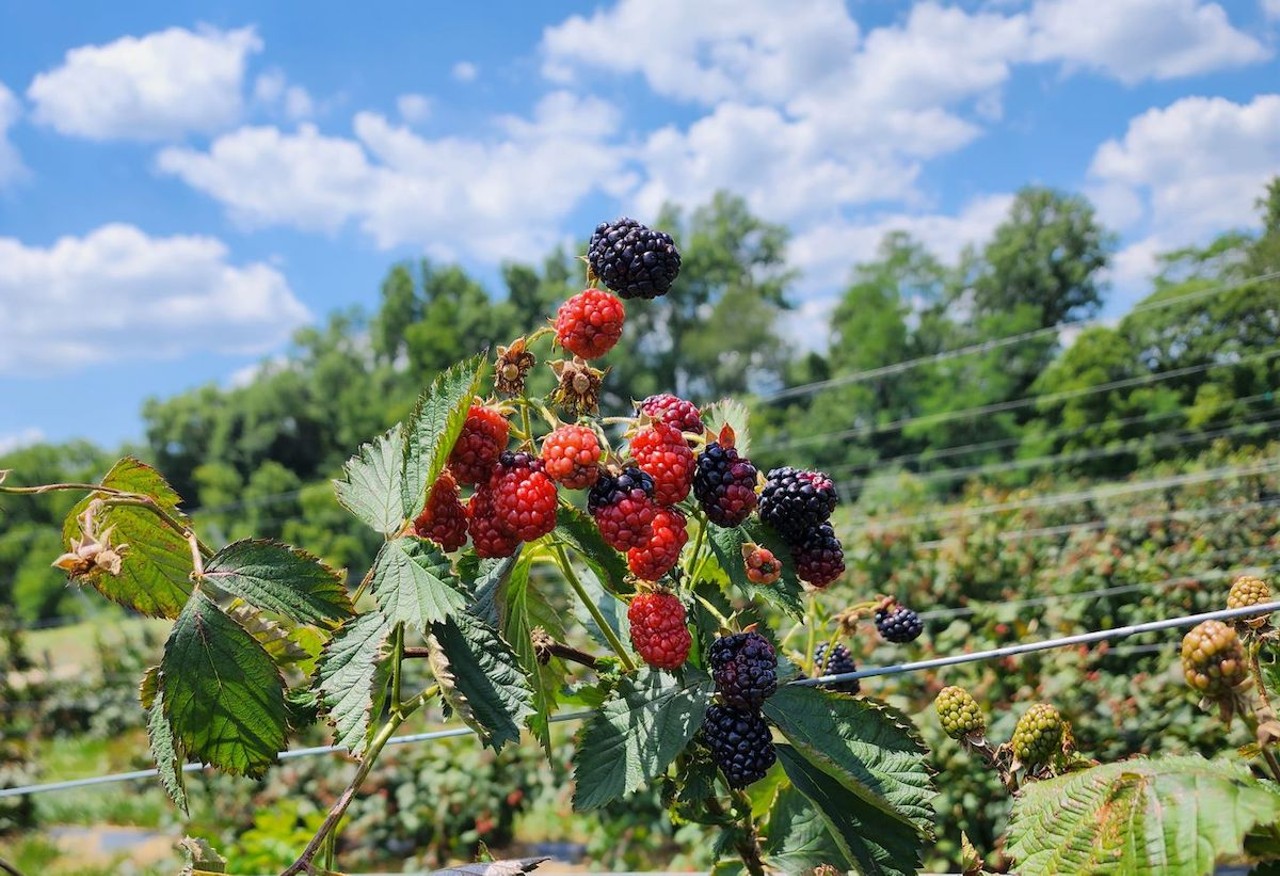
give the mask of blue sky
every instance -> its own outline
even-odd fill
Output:
[[[793,329],[812,337],[855,261],[869,257],[885,231],[910,230],[947,258],[990,233],[1018,186],[1037,182],[1086,193],[1121,239],[1108,313],[1120,313],[1142,294],[1156,253],[1254,222],[1253,200],[1280,166],[1280,0],[1000,0],[958,3],[816,0],[620,0],[608,3],[336,4],[0,2],[0,451],[31,440],[85,437],[107,444],[141,436],[140,403],[210,381],[224,384],[285,347],[291,330],[348,305],[376,306],[378,283],[392,261],[422,254],[459,262],[489,281],[503,259],[536,260],[554,244],[584,238],[598,221],[625,213],[650,219],[665,200],[696,206],[721,187],[740,192],[758,214],[792,228],[791,260],[803,271]]]

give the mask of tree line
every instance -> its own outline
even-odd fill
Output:
[[[682,274],[664,299],[628,303],[628,331],[603,362],[610,368],[602,408],[626,414],[631,400],[669,390],[703,403],[730,395],[746,399],[753,409],[753,455],[763,468],[783,463],[824,468],[841,480],[846,498],[874,509],[900,473],[918,473],[929,500],[946,499],[972,476],[1018,481],[1044,474],[1115,478],[1158,460],[1196,455],[1199,437],[1222,436],[1243,443],[1266,437],[1280,363],[1280,240],[1279,177],[1259,197],[1260,225],[1161,256],[1151,293],[1117,322],[1099,321],[1117,241],[1083,196],[1040,187],[1022,189],[990,238],[947,263],[904,231],[886,234],[874,258],[853,266],[830,319],[828,344],[806,352],[785,334],[786,316],[797,305],[795,269],[788,261],[789,230],[753,215],[742,198],[724,192],[690,212],[668,206],[652,224],[673,234],[683,254]],[[253,535],[299,543],[339,566],[363,567],[376,547],[334,502],[329,482],[357,445],[402,419],[432,376],[479,347],[495,348],[542,325],[562,300],[580,290],[584,271],[575,253],[557,249],[539,264],[504,264],[501,290],[490,290],[460,267],[423,260],[390,267],[375,312],[347,309],[299,331],[283,357],[265,362],[248,383],[231,388],[212,384],[143,405],[145,439],[122,449],[158,466],[198,516],[227,540]],[[27,621],[75,612],[79,603],[47,562],[61,551],[58,526],[66,508],[52,497],[0,507],[0,604],[13,604]],[[96,479],[118,454],[82,442],[17,449],[0,460],[22,482]],[[534,392],[551,388],[551,373],[540,365],[531,385]]]

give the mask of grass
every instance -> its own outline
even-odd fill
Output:
[[[67,626],[30,632],[25,637],[27,651],[37,663],[43,665],[47,655],[55,670],[66,667],[83,668],[93,667],[98,661],[98,641],[108,644],[121,643],[126,639],[138,642],[147,632],[163,643],[173,622],[165,619],[129,618],[108,615]]]

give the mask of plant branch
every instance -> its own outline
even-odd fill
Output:
[[[534,629],[531,634],[535,655],[539,663],[545,664],[553,657],[557,657],[584,665],[593,670],[597,668],[598,661],[593,655],[563,643],[556,641],[540,627]]]
[[[393,714],[400,714],[402,710],[402,665],[405,647],[404,643],[405,627],[404,622],[402,621],[396,624],[393,633],[393,644],[391,657],[392,661],[392,690],[391,709]]]
[[[381,751],[408,715],[393,712],[370,744],[354,777],[333,805],[317,833],[309,842],[295,862],[282,872],[280,876],[301,876],[307,872],[329,836],[335,829],[354,799],[356,794],[372,769]]]
[[[0,857],[0,871],[2,871],[9,876],[23,876],[23,874],[14,866],[10,864],[4,859]]]
[[[742,824],[741,833],[736,843],[737,850],[748,872],[754,876],[765,876],[766,873],[762,859],[758,833],[752,815],[752,809],[750,801],[743,790],[734,789],[734,797],[738,807],[742,812]]]
[[[176,533],[192,544],[193,551],[210,558],[215,552],[198,539],[193,528],[184,524],[161,506],[153,497],[142,494],[125,493],[120,491],[110,491],[111,496],[103,501],[103,507],[125,506],[142,508],[151,512]],[[202,570],[203,563],[196,563],[196,568]]]
[[[552,544],[551,550],[561,571],[582,602],[627,671],[634,671],[636,667],[630,656],[612,628],[604,618],[595,602],[590,598],[573,568],[563,546],[559,544]]]

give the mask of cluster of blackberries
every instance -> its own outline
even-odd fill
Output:
[[[828,521],[838,501],[838,497],[833,480],[824,473],[800,470],[788,466],[770,470],[760,497],[760,518],[788,543],[798,577],[816,587],[824,587],[839,578],[845,570],[842,546]]]
[[[732,634],[718,639],[710,646],[708,658],[719,701],[708,708],[702,726],[702,734],[715,762],[724,773],[731,787],[742,788],[763,777],[776,760],[771,733],[760,710],[765,700],[777,690],[777,657],[773,646],[760,634],[752,631]]]

